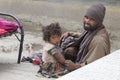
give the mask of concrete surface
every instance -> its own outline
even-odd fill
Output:
[[[30,63],[22,62],[21,64],[17,64],[17,58],[18,54],[14,53],[0,53],[0,80],[55,80],[51,78],[37,77],[36,74],[39,68],[39,67]]]
[[[58,79],[55,80],[120,80],[120,50],[118,50],[114,52],[109,55],[102,58],[88,65],[74,71]]]

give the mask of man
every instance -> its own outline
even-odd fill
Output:
[[[106,30],[104,24],[103,26],[103,21],[105,14],[106,9],[105,8],[103,4],[94,4],[96,5],[92,5],[87,11],[84,17],[84,29],[85,31],[80,35],[79,40],[79,51],[78,51],[75,63],[70,60],[67,60],[64,62],[68,70],[72,71],[79,68],[92,62],[110,53],[110,45],[109,36]]]

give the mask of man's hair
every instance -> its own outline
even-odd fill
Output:
[[[60,23],[51,23],[50,25],[44,26],[42,28],[43,36],[43,40],[48,41],[50,41],[50,37],[55,35],[60,36],[61,36],[62,33],[61,28],[59,24]]]

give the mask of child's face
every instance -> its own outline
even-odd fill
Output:
[[[59,44],[60,40],[60,36],[56,35],[54,35],[50,37],[50,43],[57,45]]]

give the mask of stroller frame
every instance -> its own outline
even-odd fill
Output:
[[[19,50],[17,63],[20,64],[21,60],[21,57],[23,49],[23,45],[24,37],[24,33],[23,26],[20,20],[15,16],[11,14],[5,13],[0,12],[0,15],[7,16],[12,18],[16,21],[19,26],[20,32],[20,36],[19,38],[16,34],[15,36],[18,40],[20,42],[19,46]],[[14,32],[14,34],[15,34],[15,33]]]

